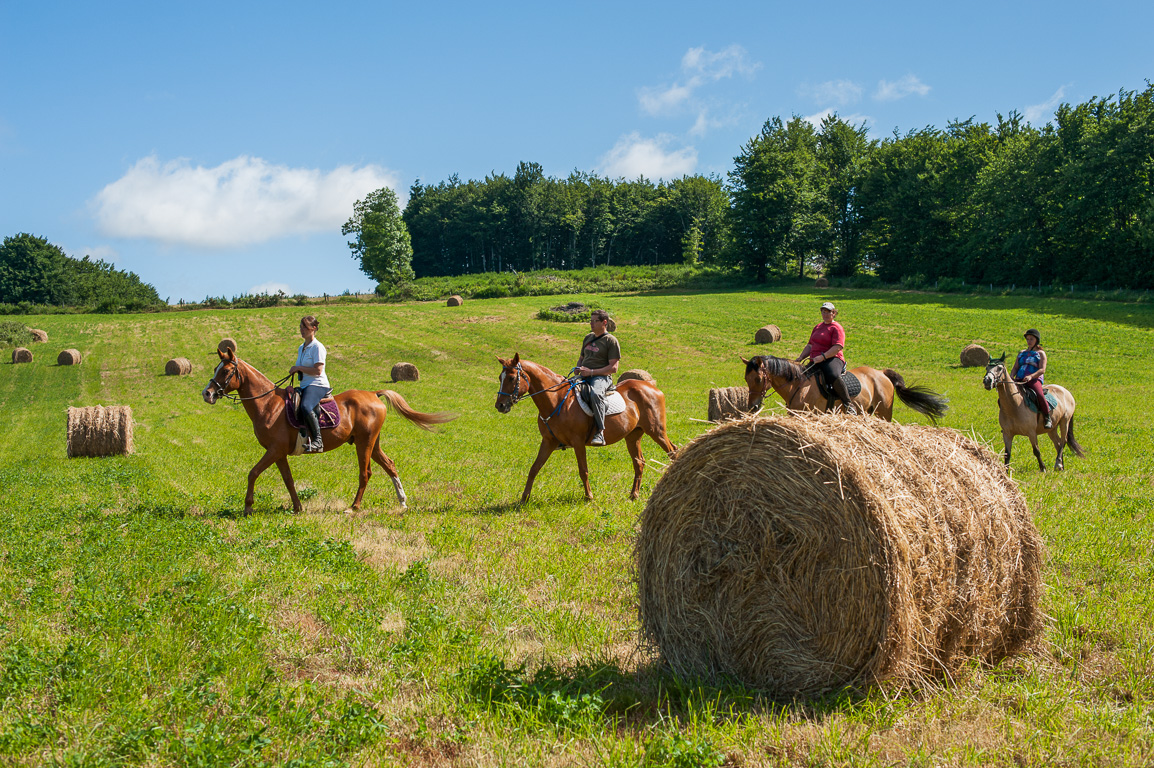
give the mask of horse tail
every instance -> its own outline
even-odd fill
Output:
[[[1075,438],[1074,433],[1074,417],[1071,415],[1066,434],[1066,443],[1077,456],[1082,457],[1086,456],[1082,448]]]
[[[388,390],[375,391],[376,396],[385,398],[392,407],[402,416],[422,429],[433,431],[434,426],[449,422],[456,418],[455,414],[441,412],[432,414],[420,412],[411,408],[401,394]]]
[[[948,398],[935,392],[924,386],[907,386],[902,376],[892,369],[885,369],[884,374],[892,383],[898,396],[904,404],[919,413],[928,416],[933,424],[937,425],[937,419],[943,417],[948,410]]]

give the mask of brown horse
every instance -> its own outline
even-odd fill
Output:
[[[284,391],[253,367],[236,357],[232,349],[227,349],[220,355],[220,361],[202,394],[204,401],[211,405],[230,392],[236,392],[253,424],[254,432],[265,453],[249,473],[245,507],[246,514],[253,511],[255,481],[272,463],[277,465],[291,498],[294,512],[302,511],[287,457],[294,452],[299,432],[289,425],[285,416]],[[321,430],[325,452],[347,443],[355,445],[359,463],[359,487],[351,509],[358,510],[371,475],[370,458],[382,467],[392,479],[400,506],[406,508],[407,499],[394,463],[380,448],[379,435],[387,414],[387,406],[377,398],[383,397],[405,418],[423,429],[429,430],[456,417],[445,414],[427,414],[412,410],[400,394],[387,390],[375,391],[349,390],[334,396],[340,410],[340,424],[334,428]]]
[[[502,366],[496,408],[500,413],[508,413],[517,402],[530,396],[539,410],[537,424],[542,438],[537,457],[530,470],[522,497],[522,504],[529,499],[535,477],[555,450],[566,447],[573,447],[587,500],[593,499],[588,477],[586,446],[591,430],[592,418],[584,413],[577,401],[578,394],[571,381],[542,366],[520,358],[517,353],[512,360],[497,359]],[[616,385],[617,391],[625,399],[626,409],[621,413],[606,417],[604,437],[606,445],[625,439],[632,460],[635,474],[630,499],[637,499],[645,464],[640,445],[642,434],[648,434],[671,458],[676,449],[666,436],[666,412],[664,395],[653,383],[639,380],[627,380]]]
[[[1063,450],[1067,444],[1079,458],[1084,456],[1083,450],[1074,437],[1073,422],[1076,403],[1071,393],[1063,387],[1053,384],[1045,385],[1045,389],[1054,395],[1058,404],[1051,411],[1051,429],[1045,429],[1041,414],[1030,410],[1023,393],[1023,387],[1012,380],[1005,366],[1005,355],[997,359],[990,358],[983,379],[985,390],[998,389],[999,421],[1005,448],[1004,460],[1007,466],[1010,461],[1012,440],[1016,434],[1028,437],[1041,471],[1046,471],[1038,446],[1038,436],[1047,432],[1056,448],[1057,453],[1054,468],[1059,471],[1064,468]]]
[[[812,376],[807,375],[806,370],[793,361],[768,355],[741,360],[746,364],[745,378],[749,389],[748,398],[748,411],[755,414],[762,406],[765,395],[771,388],[779,394],[789,411],[827,411],[827,399]],[[948,399],[921,386],[906,386],[903,377],[891,369],[880,370],[862,365],[851,371],[861,383],[861,391],[852,401],[859,412],[891,421],[895,394],[910,408],[929,417],[934,424],[948,411]]]

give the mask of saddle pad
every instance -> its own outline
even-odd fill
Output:
[[[319,417],[319,422],[321,429],[330,429],[340,425],[340,409],[334,398],[326,398],[320,402],[321,413]],[[286,418],[291,427],[299,430],[305,427],[299,420],[292,404],[291,394],[285,394],[285,412]]]
[[[610,416],[618,414],[625,410],[626,404],[623,397],[618,392],[614,391],[607,394],[605,398],[606,408],[606,416]],[[593,413],[582,397],[578,396],[577,400],[584,412],[592,418]]]
[[[1036,401],[1036,396],[1033,390],[1026,390],[1025,398],[1026,402],[1030,410],[1035,413],[1039,413]],[[1055,396],[1050,392],[1048,388],[1043,387],[1046,400],[1050,407],[1051,413],[1057,406],[1057,401]]]
[[[856,397],[860,393],[862,388],[860,380],[851,372],[847,370],[842,374],[842,379],[846,385],[848,393],[851,398]]]

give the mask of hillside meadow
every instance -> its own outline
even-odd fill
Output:
[[[241,356],[275,380],[294,362],[300,307],[108,316],[37,316],[20,319],[49,333],[32,364],[0,366],[0,494],[0,763],[17,765],[623,765],[1143,765],[1154,760],[1151,550],[1154,462],[1150,368],[1154,306],[1071,300],[788,288],[762,292],[691,292],[471,300],[453,309],[440,302],[314,307],[335,388],[396,389],[419,411],[453,411],[460,418],[430,435],[391,413],[381,440],[404,480],[410,507],[401,512],[387,477],[377,468],[361,512],[346,510],[356,490],[356,459],[350,448],[290,460],[306,511],[295,516],[275,467],[257,483],[256,513],[242,516],[246,474],[261,454],[244,411],[226,402],[208,407],[199,396],[216,363],[216,341],[233,336]],[[516,505],[539,441],[534,406],[524,401],[507,416],[495,411],[499,356],[521,355],[563,373],[572,367],[585,326],[538,320],[537,311],[568,300],[594,301],[615,314],[626,367],[648,369],[667,396],[670,437],[679,446],[704,431],[708,389],[742,384],[741,355],[798,353],[826,298],[836,301],[849,334],[849,364],[888,367],[951,398],[944,424],[1000,448],[996,395],[981,388],[982,369],[959,367],[961,347],[976,340],[995,354],[1019,350],[1025,327],[1041,328],[1052,380],[1077,397],[1076,433],[1088,457],[1067,456],[1066,472],[1039,474],[1027,443],[1019,437],[1011,465],[1046,542],[1046,631],[1037,651],[926,690],[844,692],[811,702],[771,701],[739,686],[715,687],[674,677],[638,643],[632,548],[638,517],[668,459],[647,437],[641,445],[650,461],[638,502],[627,501],[632,469],[624,445],[589,451],[594,502],[585,502],[571,452],[556,452],[538,478],[529,504]],[[66,406],[131,405],[135,419],[135,455],[101,459],[66,459]],[[416,363],[420,382],[387,383],[396,361]],[[772,321],[784,339],[771,347],[753,345],[754,330]],[[164,364],[174,356],[194,362],[190,377],[164,376]],[[83,365],[56,366],[56,352],[70,346],[84,352]],[[894,418],[908,423],[922,418],[898,403]],[[1054,449],[1046,439],[1041,455],[1052,466]]]

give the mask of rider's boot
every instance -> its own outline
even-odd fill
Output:
[[[833,381],[833,388],[838,397],[842,402],[845,412],[849,415],[857,415],[857,410],[853,404],[844,381],[840,376]]]
[[[1053,425],[1052,421],[1051,412],[1048,411],[1044,417],[1044,421],[1043,425],[1046,430],[1052,429]]]
[[[324,452],[323,441],[321,435],[321,431],[317,414],[311,410],[304,410],[303,413],[305,425],[309,435],[309,440],[305,447],[305,453],[311,453]]]
[[[590,446],[605,446],[604,431],[604,422],[594,417],[594,427],[593,434],[590,440]]]

